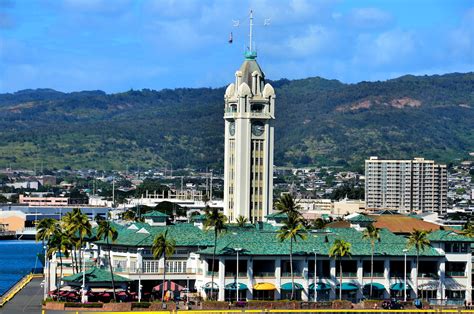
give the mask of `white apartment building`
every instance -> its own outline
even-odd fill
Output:
[[[376,157],[370,157],[370,159],[365,161],[365,200],[367,209],[396,209],[403,212],[414,211],[427,212],[434,211],[441,214],[446,212],[447,208],[447,174],[446,165],[441,165],[437,164],[432,160],[426,160],[423,158],[415,158],[412,160],[381,160]]]

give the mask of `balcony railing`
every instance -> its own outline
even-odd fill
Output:
[[[446,271],[446,275],[448,276],[452,276],[465,277],[465,272],[463,271]]]
[[[437,279],[439,278],[438,274],[434,273],[420,273],[422,272],[418,273],[418,278],[430,278]]]
[[[357,277],[357,272],[342,272],[342,276],[345,278],[350,277]],[[339,277],[340,275],[340,274],[338,271],[336,274],[336,277]]]
[[[207,276],[211,277],[214,272],[214,276],[218,276],[219,274],[218,270],[217,272],[207,271],[206,272],[206,276]]]
[[[281,277],[291,277],[291,272],[282,272],[281,275]],[[294,271],[293,274],[294,277],[301,277],[303,276],[302,272],[300,272]]]
[[[229,277],[233,278],[237,275],[236,274],[235,272],[226,272],[225,275],[225,277]],[[238,276],[239,278],[243,278],[247,277],[247,272],[239,272]]]
[[[382,278],[384,277],[384,273],[382,272],[374,272],[373,275],[374,278]],[[371,277],[371,273],[369,272],[364,272],[363,275],[363,277],[369,277],[369,278]]]
[[[273,272],[255,272],[254,275],[254,277],[275,277],[275,273]]]
[[[404,276],[403,272],[390,272],[389,277],[392,278],[400,278],[404,277]],[[406,275],[407,278],[410,278],[411,274],[410,272],[407,272]]]

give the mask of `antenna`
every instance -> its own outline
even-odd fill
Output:
[[[249,51],[252,52],[252,44],[253,22],[253,10],[250,10],[250,14],[249,29]]]

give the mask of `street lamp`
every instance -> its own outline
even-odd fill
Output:
[[[85,255],[86,249],[84,248],[82,252],[83,266],[83,275],[82,292],[82,296],[81,301],[82,303],[86,303],[87,302],[86,298],[85,279],[85,271],[86,273],[85,264]]]
[[[241,248],[234,248],[234,249],[236,252],[236,302],[240,301],[239,300],[239,284],[238,280],[239,270],[239,252],[243,249]]]
[[[48,294],[48,277],[49,273],[48,269],[47,252],[47,246],[46,243],[43,247],[45,253],[44,260],[44,295],[44,299],[46,299]]]
[[[144,249],[145,248],[137,248],[138,258],[138,263],[139,263],[137,271],[138,271],[139,280],[138,289],[138,302],[141,302],[141,290],[142,292],[141,278],[142,264],[141,266],[142,260],[142,253]]]
[[[408,301],[407,300],[407,280],[406,276],[407,268],[407,254],[408,250],[406,249],[403,250],[404,254],[404,302]]]
[[[315,257],[314,268],[314,302],[318,301],[317,300],[317,253],[316,249],[313,249]]]

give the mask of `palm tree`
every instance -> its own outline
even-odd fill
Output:
[[[339,285],[339,298],[341,301],[342,297],[342,258],[345,256],[351,256],[351,243],[348,242],[344,240],[338,239],[336,239],[331,247],[329,251],[329,257],[333,257],[336,262],[338,257],[340,263],[339,268],[340,280]]]
[[[296,216],[301,216],[301,213],[299,212],[300,208],[300,206],[296,203],[294,198],[290,194],[286,193],[288,194],[283,194],[275,203],[275,209],[281,213],[285,213],[288,214],[292,213],[298,215]]]
[[[462,229],[461,234],[471,238],[474,237],[474,228],[473,224],[472,224],[468,222],[463,227],[463,231]]]
[[[426,247],[430,245],[430,240],[428,239],[428,235],[430,231],[422,230],[418,230],[416,229],[408,236],[407,241],[407,247],[408,249],[414,247],[415,247],[416,251],[416,273],[415,278],[416,294],[418,297],[418,273],[419,259],[419,255],[420,251],[424,251]]]
[[[115,302],[116,300],[115,285],[113,271],[111,256],[111,246],[110,241],[111,239],[113,243],[117,238],[118,237],[118,233],[114,226],[111,225],[109,221],[105,220],[98,220],[98,225],[97,238],[100,239],[105,238],[108,247],[108,251],[109,267],[111,275],[112,283],[113,295]]]
[[[125,211],[122,215],[122,219],[128,221],[135,221],[137,217],[136,218],[136,213],[132,210],[129,210]]]
[[[205,228],[208,230],[212,228],[214,231],[214,242],[212,262],[211,271],[212,271],[211,278],[211,298],[213,297],[214,281],[214,271],[215,259],[217,244],[217,238],[220,233],[224,232],[226,228],[225,224],[227,220],[226,216],[222,213],[216,208],[212,208],[207,207],[205,215],[206,219],[204,222]]]
[[[58,222],[56,219],[50,218],[47,218],[40,220],[36,227],[37,232],[36,235],[36,241],[40,241],[41,240],[43,244],[48,241],[50,237],[51,238],[58,226]]]
[[[306,231],[302,223],[302,219],[294,213],[289,213],[287,219],[283,221],[283,225],[279,231],[277,236],[281,243],[282,242],[288,239],[290,240],[290,269],[292,286],[291,297],[292,301],[294,297],[294,277],[292,261],[293,261],[292,257],[293,251],[293,242],[297,242],[298,237],[302,240],[306,240]]]
[[[238,226],[240,227],[244,227],[245,225],[248,221],[248,219],[247,218],[243,216],[239,216],[236,220]]]
[[[79,208],[74,208],[73,210],[72,219],[69,223],[67,227],[69,232],[73,235],[77,235],[78,236],[79,258],[80,269],[82,270],[82,255],[81,253],[84,241],[84,239],[86,236],[90,237],[92,228],[87,215],[83,214]]]
[[[316,229],[324,229],[325,225],[326,227],[326,223],[322,218],[318,218],[314,220],[313,221],[313,227]]]
[[[62,223],[63,221],[64,228],[69,237],[71,244],[72,259],[73,273],[78,273],[79,271],[77,259],[77,250],[79,246],[79,240],[75,233],[72,230],[74,229],[75,221],[75,216],[73,211],[69,212],[67,212],[62,218]]]
[[[364,230],[363,234],[363,238],[366,239],[370,240],[371,244],[371,277],[370,294],[369,292],[370,298],[372,298],[372,293],[373,289],[372,284],[373,286],[373,260],[374,256],[375,244],[378,241],[380,241],[380,229],[371,224]]]
[[[62,228],[57,228],[54,232],[52,236],[49,240],[49,248],[47,253],[48,257],[55,253],[59,253],[60,265],[60,282],[63,276],[63,264],[62,260],[63,254],[67,259],[69,256],[69,250],[71,247],[69,238]],[[60,289],[60,285],[58,285],[58,289]]]
[[[164,262],[163,278],[162,291],[162,302],[164,299],[164,295],[166,275],[166,261],[167,257],[171,257],[174,253],[176,244],[174,240],[167,238],[168,231],[167,229],[164,233],[158,234],[155,238],[153,242],[152,248],[152,252],[155,259],[159,259],[163,256]]]

